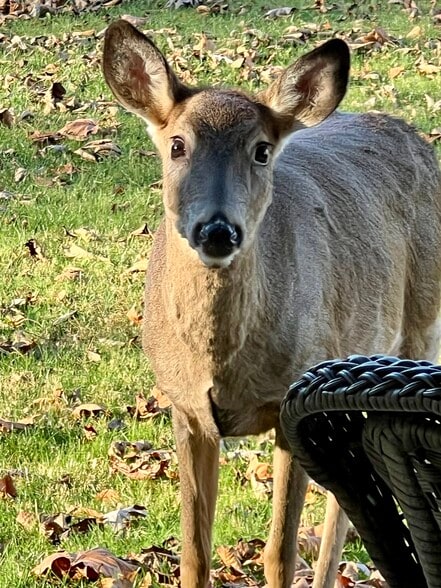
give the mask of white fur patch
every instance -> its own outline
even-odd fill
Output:
[[[233,253],[228,256],[220,258],[218,257],[210,257],[203,253],[203,251],[198,248],[197,251],[202,262],[206,266],[214,269],[216,268],[221,269],[226,268],[230,265],[232,261],[239,251],[239,249],[235,250]]]

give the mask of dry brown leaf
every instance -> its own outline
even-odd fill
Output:
[[[83,140],[87,139],[90,135],[95,134],[101,129],[94,120],[90,119],[78,119],[73,121],[68,122],[63,128],[58,131],[58,134],[65,137],[69,139],[78,140]]]
[[[415,39],[421,36],[422,30],[422,28],[421,27],[417,25],[418,26],[413,27],[410,32],[406,35],[406,38],[411,39]]]
[[[72,533],[88,533],[92,528],[101,523],[101,516],[100,512],[96,518],[95,514],[95,510],[93,515],[86,518],[83,518],[77,521],[73,520],[74,514],[58,513],[51,515],[40,515],[40,527],[41,531],[50,542],[55,545],[59,544],[62,540],[66,538]]]
[[[279,8],[275,8],[270,10],[266,12],[264,16],[267,18],[276,18],[288,16],[297,9],[293,7],[281,7]]]
[[[388,44],[392,44],[395,42],[390,35],[381,27],[377,27],[362,38],[365,43],[375,43],[381,45]]]
[[[125,271],[125,273],[133,273],[142,272],[142,273],[146,272],[148,265],[148,259],[147,261],[146,257],[135,262],[130,268]]]
[[[19,511],[16,518],[16,521],[28,531],[30,531],[34,529],[38,521],[37,520],[34,514],[26,511]]]
[[[17,498],[17,493],[14,482],[10,474],[6,474],[0,478],[0,497],[5,498]]]
[[[54,278],[58,281],[77,280],[81,280],[84,276],[84,270],[81,268],[73,266],[68,266],[58,275]]]
[[[106,513],[103,517],[103,521],[107,524],[112,526],[114,532],[117,533],[125,530],[130,523],[132,518],[147,517],[147,512],[144,506],[134,505],[128,507],[120,508],[116,510]]]
[[[402,66],[398,66],[396,67],[390,68],[388,73],[390,78],[393,79],[401,75],[405,70],[406,69]]]
[[[6,433],[25,430],[32,426],[34,422],[32,418],[23,419],[18,421],[12,421],[4,420],[0,418],[0,433]],[[1,342],[0,344],[0,351],[1,349]]]
[[[103,406],[93,403],[86,403],[76,406],[72,411],[72,417],[79,419],[93,417],[97,417],[101,416],[105,414],[106,410]]]
[[[56,577],[61,579],[67,575],[71,567],[71,563],[73,558],[72,554],[65,551],[60,551],[47,556],[42,562],[33,568],[32,573],[38,577],[50,575],[48,574],[53,573]]]
[[[102,548],[96,548],[88,551],[78,553],[72,562],[71,569],[74,573],[71,577],[77,579],[87,578],[89,580],[98,580],[101,576],[111,578],[121,578],[129,580],[133,580],[140,566],[116,557],[109,550]]]
[[[89,424],[86,424],[83,428],[83,433],[85,438],[90,441],[96,438],[98,434],[97,430],[95,429],[93,425]]]
[[[79,246],[73,243],[69,248],[64,251],[65,256],[69,258],[84,259],[92,260],[109,261],[109,259],[102,256],[96,255]]]
[[[130,415],[137,419],[143,420],[144,419],[148,419],[167,413],[171,405],[171,404],[165,396],[156,389],[154,388],[152,392],[152,395],[147,398],[141,393],[136,395],[136,406],[127,406],[127,409]],[[157,396],[154,396],[156,392]]]
[[[100,588],[132,588],[134,584],[133,585],[133,581],[127,579],[109,578],[104,578],[100,580],[99,585]]]
[[[127,311],[126,316],[128,318],[129,322],[135,326],[139,326],[142,323],[143,317],[142,311],[140,309],[138,304],[135,304]]]
[[[142,441],[133,443],[125,442],[113,442],[110,447],[108,452],[110,465],[112,471],[121,473],[132,479],[140,480],[149,479],[169,478],[172,479],[177,477],[177,473],[176,468],[169,468],[172,464],[176,467],[177,461],[176,454],[172,451],[151,449],[151,445]]]
[[[318,525],[316,526],[299,528],[297,542],[297,547],[299,552],[302,556],[317,559],[321,543],[323,532],[323,525]]]
[[[169,399],[158,387],[154,386],[151,391],[151,395],[156,399],[158,407],[161,409],[166,409],[171,408],[172,404]]]
[[[6,108],[0,108],[0,124],[2,124],[10,128],[13,126],[14,122],[14,117],[10,110]]]
[[[27,241],[24,245],[28,250],[30,256],[34,259],[38,261],[44,261],[47,259],[44,255],[41,247],[36,240],[32,238]]]
[[[116,504],[120,502],[121,498],[119,494],[116,490],[112,489],[105,489],[96,494],[96,499],[105,503]]]
[[[225,566],[233,568],[241,574],[243,574],[243,570],[242,568],[240,559],[234,547],[228,546],[220,546],[215,550],[219,556],[221,561]]]
[[[83,159],[87,161],[95,163],[97,162],[97,158],[91,153],[90,153],[84,149],[80,148],[76,150],[73,153],[79,156]]]
[[[130,236],[134,236],[147,237],[151,238],[153,235],[152,231],[150,229],[146,223],[145,223],[138,228],[130,233]]]
[[[92,350],[88,350],[87,352],[87,356],[88,360],[94,363],[98,363],[101,362],[101,355],[97,352]]]
[[[94,162],[100,161],[103,157],[114,156],[121,156],[121,149],[114,142],[109,139],[102,139],[98,140],[90,141],[87,143],[80,149],[74,152],[84,158]]]
[[[34,131],[30,136],[31,141],[41,146],[45,146],[52,145],[59,142],[62,138],[60,134],[56,132],[50,132],[52,131],[46,132]]]
[[[103,577],[107,578],[122,579],[132,581],[134,578],[140,566],[137,564],[122,559],[115,556],[109,551],[103,548],[96,548],[90,550],[73,554],[64,551],[53,554],[47,557],[38,565],[32,570],[34,575],[41,577],[46,576],[52,573],[59,578],[67,577],[78,580],[85,579],[96,581]]]
[[[0,353],[26,353],[32,350],[36,347],[36,342],[28,337],[25,333],[19,330],[15,330],[10,339],[0,339]],[[0,420],[0,432],[2,432],[2,423]]]
[[[423,59],[418,63],[417,67],[418,71],[425,75],[432,76],[441,72],[441,66],[439,66],[432,64],[428,63]]]

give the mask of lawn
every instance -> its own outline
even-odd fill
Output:
[[[410,120],[433,142],[441,157],[441,21],[433,2],[339,1],[335,2],[251,0],[210,3],[199,9],[167,9],[163,0],[128,0],[118,3],[77,0],[41,18],[13,12],[19,3],[0,1],[0,588],[31,588],[53,584],[31,572],[43,558],[61,548],[73,553],[101,546],[121,557],[139,555],[143,549],[164,543],[179,553],[179,516],[178,481],[169,411],[155,394],[153,377],[139,347],[144,273],[154,232],[162,213],[159,162],[142,124],[117,106],[103,79],[100,62],[103,31],[109,22],[124,14],[136,17],[137,26],[152,36],[184,81],[191,83],[234,85],[253,91],[262,88],[283,67],[324,40],[337,36],[348,40],[353,55],[350,90],[341,107],[345,110],[382,110]],[[228,558],[222,546],[234,546],[238,540],[266,539],[271,515],[271,439],[228,442],[222,452],[220,490],[214,540],[214,567],[219,569]],[[151,577],[140,572],[134,586],[173,585],[166,577],[172,567],[155,556]],[[323,495],[310,489],[304,519],[305,528],[319,524],[323,516]],[[146,510],[118,525],[105,522],[104,513],[139,504]],[[264,586],[259,557],[245,570],[242,585]],[[346,548],[346,559],[370,561],[357,541]],[[268,11],[289,4],[293,9],[287,16],[265,16]],[[316,541],[305,532],[308,562]],[[231,571],[226,567],[216,585],[222,586]],[[83,585],[72,579],[61,585]],[[142,439],[150,445],[132,445]],[[158,569],[165,574],[158,584]]]

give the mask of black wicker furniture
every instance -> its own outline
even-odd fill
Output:
[[[441,367],[426,361],[413,361],[378,355],[373,357],[351,356],[345,360],[326,361],[310,369],[290,389],[282,406],[281,423],[293,452],[313,479],[332,491],[358,530],[370,555],[391,588],[441,588]]]

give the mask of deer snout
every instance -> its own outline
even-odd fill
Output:
[[[193,237],[196,247],[200,247],[202,251],[207,257],[214,258],[221,258],[230,256],[240,245],[242,241],[242,229],[237,225],[231,224],[222,214],[216,214],[207,223],[198,223],[195,228]]]

